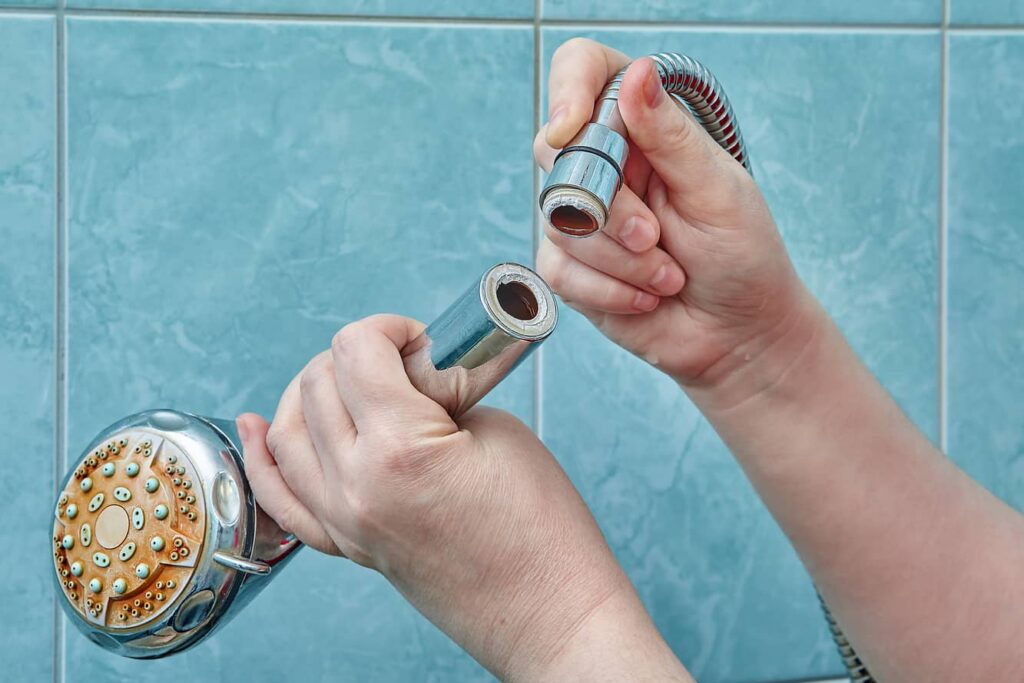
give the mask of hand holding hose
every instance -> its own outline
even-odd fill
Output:
[[[808,298],[788,258],[768,208],[750,174],[700,127],[691,114],[666,93],[651,58],[634,61],[623,77],[617,102],[630,147],[624,170],[625,183],[615,199],[603,230],[588,238],[572,238],[547,225],[538,256],[538,270],[567,303],[587,316],[606,335],[685,384],[723,383],[732,371],[755,359],[779,331],[806,313]],[[631,61],[627,56],[592,41],[577,38],[562,45],[553,56],[549,86],[550,119],[533,145],[538,162],[549,171],[557,150],[567,145],[591,118],[595,102],[609,80]]]

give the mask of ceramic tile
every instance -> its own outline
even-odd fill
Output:
[[[921,428],[935,439],[938,407],[937,271],[940,44],[938,35],[650,31],[606,30],[586,34],[631,54],[682,49],[705,62],[723,82],[744,128],[758,178],[800,273],[842,327],[850,341]],[[671,381],[607,341],[577,315],[568,315],[544,353],[543,435],[586,498],[667,639],[700,681],[777,681],[836,675],[841,670],[805,571],[718,438]],[[571,31],[545,30],[543,50],[546,60]]]
[[[1024,391],[1024,374],[1021,370],[1024,345],[1024,204],[1020,201],[1024,171],[1024,135],[1019,124],[1024,118],[1024,36],[953,36],[950,47],[949,118],[949,156],[950,170],[948,265],[948,436],[950,455],[972,475],[1016,508],[1024,510],[1024,415],[1020,398]]]
[[[38,8],[55,7],[56,5],[55,0],[0,0],[0,7],[29,8]]]
[[[1024,3],[1020,0],[950,0],[950,20],[952,24],[973,25],[983,24],[990,25],[1019,25],[1024,24]]]
[[[791,23],[928,23],[939,24],[942,16],[942,0],[905,0],[896,3],[883,0],[861,0],[857,2],[846,0],[789,0],[782,2],[771,0],[720,0],[713,2],[698,0],[543,0],[543,18],[548,19],[581,20],[589,19],[644,21]]]
[[[469,17],[478,18],[531,18],[534,12],[534,0],[435,0],[425,3],[414,0],[68,0],[68,6],[78,8],[104,8],[173,11],[183,10],[205,12],[300,14],[357,16],[444,17],[453,18]]]
[[[155,21],[73,19],[68,26],[68,84],[70,305],[69,447],[73,449],[123,413],[164,405],[225,417],[250,409],[270,415],[287,380],[348,321],[385,310],[430,320],[494,262],[531,259],[532,32],[527,28],[399,26],[308,23]],[[68,680],[129,676],[139,680],[165,680],[175,671],[192,680],[476,680],[485,674],[413,611],[377,575],[308,552],[216,638],[179,658],[145,665],[103,654],[76,634],[67,644]],[[507,380],[491,401],[529,419],[533,407],[529,363]],[[466,87],[501,82],[501,88]]]
[[[0,603],[5,619],[0,636],[0,661],[8,672],[16,671],[21,680],[46,680],[52,675],[53,620],[53,591],[50,532],[53,510],[54,429],[55,175],[55,141],[56,119],[53,19],[6,17],[0,17],[0,45],[4,45],[0,68],[0,92],[4,93],[0,114],[0,234],[4,245],[0,252],[0,432],[7,441],[0,459],[4,469],[0,482],[0,547],[7,549],[0,557]]]

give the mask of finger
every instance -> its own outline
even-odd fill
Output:
[[[662,249],[655,247],[641,253],[633,253],[604,234],[598,234],[586,239],[572,238],[549,226],[545,226],[545,235],[553,244],[574,258],[594,269],[633,286],[659,296],[672,296],[679,293],[685,282],[685,275],[680,265]]]
[[[559,150],[554,148],[548,144],[546,139],[548,126],[550,124],[545,124],[535,137],[533,145],[533,151],[535,159],[538,164],[546,173],[550,173],[552,167]]]
[[[417,391],[406,372],[401,351],[421,333],[425,326],[416,320],[394,315],[376,315],[348,325],[335,335],[331,350],[339,394],[353,421],[358,432],[386,425],[393,428],[396,423],[410,425],[448,415],[436,402]]]
[[[573,38],[562,44],[553,55],[550,69],[548,90],[549,110],[549,123],[546,134],[546,141],[552,148],[563,148],[591,118],[596,101],[607,82],[630,61],[626,55],[594,41],[582,38]]]
[[[333,359],[330,351],[324,351],[312,359],[302,373],[299,384],[303,417],[309,436],[322,468],[327,476],[335,477],[341,474],[343,459],[339,456],[354,449],[357,432],[352,419],[339,395],[335,376]]]
[[[315,514],[321,514],[324,510],[324,473],[319,456],[312,442],[302,409],[301,384],[305,369],[289,383],[282,395],[267,437],[267,445],[285,482],[297,497]]]
[[[661,298],[592,268],[576,259],[547,239],[543,239],[537,254],[537,271],[565,301],[573,306],[580,305],[611,313],[634,314],[650,312],[659,306]]]
[[[631,64],[623,79],[619,94],[619,107],[632,144],[642,153],[673,196],[690,206],[709,213],[719,214],[727,211],[735,205],[737,195],[750,180],[744,169],[710,137],[689,113],[682,111],[665,91],[653,61],[647,57]]]
[[[302,503],[288,487],[266,445],[266,436],[270,425],[256,414],[243,414],[235,421],[242,441],[244,468],[255,497],[261,508],[285,531],[293,534],[306,544],[328,554],[341,555],[336,545],[316,518]]]
[[[628,187],[622,187],[617,194],[610,208],[608,219],[602,231],[612,239],[630,251],[638,254],[651,250],[659,242],[661,230],[659,222],[648,205]]]

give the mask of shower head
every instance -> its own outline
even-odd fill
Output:
[[[245,477],[241,442],[232,421],[217,420],[175,410],[153,410],[132,415],[106,428],[92,441],[65,478],[55,505],[52,538],[54,576],[65,614],[88,638],[114,653],[135,658],[156,658],[182,651],[203,640],[241,610],[303,545],[283,530],[260,508]],[[490,269],[401,352],[411,381],[422,392],[440,401],[455,419],[476,403],[555,330],[558,307],[548,285],[529,268],[505,262]]]

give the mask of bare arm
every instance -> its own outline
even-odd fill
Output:
[[[964,474],[915,428],[852,351],[833,323],[812,300],[766,349],[736,349],[737,358],[752,352],[757,356],[720,385],[690,388],[688,393],[711,420],[794,545],[841,625],[874,675],[882,681],[1024,681],[1024,518]]]
[[[632,145],[624,181],[603,232],[589,239],[571,239],[548,227],[538,255],[538,267],[555,289],[608,337],[673,377],[714,424],[795,546],[833,611],[873,673],[883,681],[1024,681],[1024,518],[972,481],[928,442],[913,426],[859,360],[796,275],[769,210],[752,178],[663,93],[650,60],[637,60],[623,76],[618,103]],[[549,91],[551,120],[535,141],[535,155],[545,168],[590,117],[594,101],[607,79],[630,59],[600,44],[578,39],[562,45],[553,58]]]

